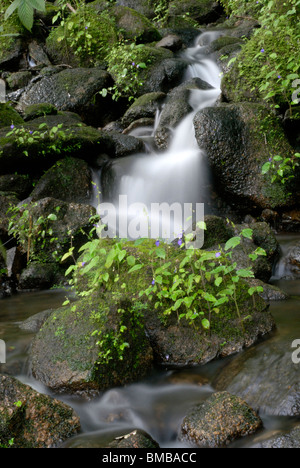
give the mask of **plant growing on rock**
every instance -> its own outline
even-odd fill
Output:
[[[45,0],[14,0],[11,4],[7,9],[5,13],[4,19],[7,20],[17,9],[18,16],[20,20],[23,25],[27,30],[31,31],[33,25],[34,17],[34,10],[45,11]]]

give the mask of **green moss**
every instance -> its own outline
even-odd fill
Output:
[[[56,115],[58,111],[57,110],[52,104],[46,103],[37,103],[39,104],[34,104],[27,106],[24,112],[24,119],[26,120],[30,120],[47,115]]]
[[[157,29],[153,25],[150,20],[140,13],[135,10],[134,9],[118,5],[118,6],[112,8],[111,12],[115,19],[118,28],[120,32],[124,34],[124,38],[135,41],[138,43],[151,42],[160,40],[161,36]]]
[[[22,124],[24,121],[20,115],[13,108],[9,103],[3,104],[0,103],[0,127],[7,127],[13,124],[16,125]]]

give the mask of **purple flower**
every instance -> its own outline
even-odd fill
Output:
[[[135,62],[132,62],[132,66],[135,66]]]
[[[82,262],[81,265],[81,267],[84,267],[86,263],[87,262]]]
[[[155,283],[155,281],[154,278],[151,284],[154,285]]]
[[[261,50],[261,53],[264,53],[265,51],[265,49],[263,47]]]
[[[181,246],[182,245],[182,241],[181,237],[178,241],[178,245]]]
[[[29,134],[33,134],[33,131],[29,131]]]
[[[282,76],[278,75],[278,79],[281,79],[281,77]]]
[[[14,129],[14,125],[13,124],[9,127],[12,129]]]
[[[217,252],[215,255],[216,258],[219,258],[221,256],[221,252]]]
[[[86,26],[85,28],[87,31],[88,27],[88,26]]]
[[[158,247],[160,245],[160,241],[158,239],[155,243],[156,246]]]
[[[269,159],[269,162],[273,161],[272,160],[271,156]]]

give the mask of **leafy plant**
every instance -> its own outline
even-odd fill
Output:
[[[45,0],[14,0],[11,4],[7,9],[5,13],[5,21],[17,10],[18,15],[20,20],[23,25],[27,30],[31,31],[32,29],[34,18],[34,10],[45,11]]]
[[[141,44],[130,43],[122,41],[111,49],[106,57],[108,65],[108,70],[114,78],[115,82],[114,86],[107,88],[103,88],[100,94],[104,97],[106,97],[108,93],[112,94],[112,99],[117,100],[121,97],[126,97],[130,101],[134,98],[137,93],[139,87],[143,86],[143,80],[141,76],[141,70],[145,69],[150,62],[151,64],[151,59],[146,57],[145,50],[145,46]]]

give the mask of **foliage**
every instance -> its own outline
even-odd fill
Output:
[[[117,100],[121,97],[127,97],[129,101],[132,100],[137,93],[139,87],[143,85],[143,80],[141,77],[141,70],[145,69],[151,62],[151,58],[147,57],[146,49],[144,45],[142,44],[129,43],[125,41],[121,41],[120,43],[111,48],[106,58],[108,65],[108,71],[111,73],[115,80],[114,86],[102,89],[101,93],[103,97],[106,97],[108,93],[111,93],[114,100]]]
[[[288,157],[284,158],[279,155],[274,156],[273,158],[269,158],[269,161],[264,164],[262,168],[262,174],[271,173],[271,182],[273,183],[279,180],[283,184],[285,184],[291,179],[295,178],[295,172],[297,167],[299,167],[299,163],[300,153],[295,153],[293,157]]]
[[[58,205],[55,209],[56,213],[52,213],[45,217],[41,216],[37,219],[34,219],[32,215],[28,204],[22,204],[24,205],[12,206],[8,209],[7,215],[9,216],[8,234],[14,237],[27,253],[27,261],[32,261],[36,260],[43,262],[46,255],[45,252],[49,249],[47,248],[58,240],[53,234],[53,224],[57,219],[57,214],[61,208]],[[57,255],[57,251],[53,251],[53,256],[56,261],[60,260]],[[37,205],[33,204],[32,207]]]
[[[227,11],[237,16],[248,14],[253,18],[258,20],[260,27],[254,31],[253,35],[244,46],[234,65],[245,82],[245,86],[249,89],[258,91],[265,100],[276,107],[287,105],[292,113],[292,105],[298,102],[295,98],[295,88],[300,78],[300,58],[299,53],[300,27],[298,18],[300,13],[300,0],[292,0],[285,2],[278,0],[254,0],[238,2],[231,0],[221,0]]]
[[[75,55],[79,58],[80,62],[84,63],[88,60],[90,65],[94,65],[99,61],[103,60],[113,44],[117,41],[117,36],[115,22],[108,11],[103,11],[99,14],[89,5],[85,5],[78,1],[73,2],[75,8],[72,7],[72,13],[70,14],[69,3],[64,0],[59,1],[60,10],[52,19],[53,24],[60,20],[60,25],[53,34],[56,41],[70,48]]]
[[[34,10],[45,11],[45,0],[14,0],[11,4],[7,9],[5,13],[4,19],[7,20],[17,9],[19,19],[24,26],[27,30],[31,31],[33,25],[34,17]]]
[[[245,241],[252,241],[252,229],[244,229],[239,236],[232,237],[226,244],[223,251],[206,251],[184,247],[189,236],[178,240],[178,249],[158,241],[139,239],[132,243],[124,239],[106,240],[102,239],[92,239],[80,248],[81,259],[67,269],[66,275],[72,275],[70,282],[75,288],[85,278],[86,287],[79,291],[79,296],[84,297],[92,295],[96,291],[112,293],[117,282],[125,298],[130,288],[136,288],[135,294],[131,295],[132,305],[130,311],[136,324],[141,324],[143,320],[143,311],[150,307],[156,309],[161,320],[166,321],[171,314],[176,316],[179,323],[183,320],[198,330],[209,330],[213,324],[214,316],[222,312],[228,303],[234,304],[242,331],[245,318],[241,317],[238,301],[238,292],[244,288],[253,299],[253,306],[255,310],[255,293],[263,291],[261,287],[249,287],[243,280],[254,277],[251,265],[259,255],[267,255],[263,249],[257,248],[249,257],[249,267],[239,269],[236,262],[232,260],[232,252],[238,246],[243,246]],[[122,360],[128,346],[127,341],[122,341],[124,330],[121,319],[119,331],[114,330],[114,336],[102,335],[101,329],[93,332],[101,337],[98,342],[100,362],[108,362],[112,355],[118,354],[118,358]],[[136,286],[137,277],[144,278],[144,286]],[[63,257],[63,261],[74,255],[71,248]],[[98,234],[105,226],[97,226]],[[70,304],[67,299],[65,305]],[[121,314],[126,311],[119,310]]]

